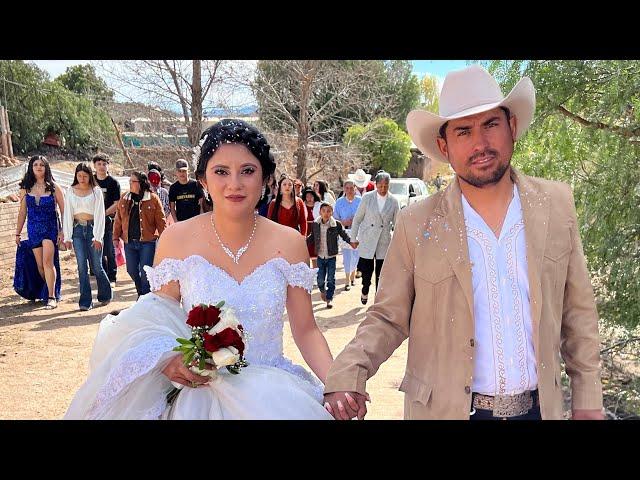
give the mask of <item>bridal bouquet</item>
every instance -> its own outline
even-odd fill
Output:
[[[214,377],[218,374],[217,369],[224,367],[233,374],[239,374],[241,368],[248,366],[243,356],[245,348],[245,337],[243,329],[231,308],[224,308],[224,300],[216,305],[201,304],[193,307],[188,314],[187,323],[191,328],[191,339],[177,338],[178,345],[173,350],[183,353],[183,363],[193,372],[200,375]],[[183,386],[172,382],[176,388],[169,393],[168,400],[172,401]],[[205,369],[206,363],[217,368],[211,369]]]

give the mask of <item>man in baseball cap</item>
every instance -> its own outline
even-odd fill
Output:
[[[202,204],[204,197],[204,192],[198,181],[188,178],[189,170],[189,165],[187,161],[183,159],[177,159],[175,166],[175,170],[177,181],[170,186],[169,193],[170,208],[172,220],[176,222],[189,219],[203,212]]]

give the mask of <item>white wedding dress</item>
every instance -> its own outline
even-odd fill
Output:
[[[257,268],[239,283],[223,270],[196,254],[183,260],[165,258],[156,268],[145,267],[152,291],[173,280],[180,283],[182,303],[151,293],[140,297],[136,304],[115,316],[109,315],[101,322],[91,355],[89,376],[74,398],[64,419],[333,419],[322,405],[323,385],[314,375],[283,356],[283,318],[288,284],[311,291],[315,272],[303,263],[291,265],[284,258],[273,258]],[[194,304],[217,304],[221,299],[233,308],[247,336],[245,358],[250,364],[236,376],[223,369],[208,385],[197,388],[184,387],[171,406],[167,404],[166,395],[173,387],[168,378],[161,373],[170,358],[178,354],[172,351],[178,337],[189,338],[190,328],[186,323],[187,313]]]

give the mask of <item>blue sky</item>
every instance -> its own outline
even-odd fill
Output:
[[[413,73],[421,78],[426,74],[434,75],[442,79],[445,77],[448,72],[461,69],[467,66],[467,60],[413,60]]]
[[[438,82],[441,86],[446,74],[451,71],[464,68],[468,65],[466,60],[413,60],[413,73],[421,78],[428,74],[434,75],[438,78]],[[69,66],[81,64],[86,64],[90,62],[89,60],[38,60],[33,62],[41,68],[49,72],[52,79],[63,73]]]
[[[414,72],[419,78],[428,73],[439,77],[444,78],[449,71],[463,68],[467,65],[465,60],[413,60]],[[36,60],[35,62],[39,67],[48,71],[53,79],[54,78],[64,72],[67,67],[72,65],[85,64],[91,62],[88,60]]]

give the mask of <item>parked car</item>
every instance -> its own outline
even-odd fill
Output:
[[[401,209],[413,203],[429,196],[429,192],[426,183],[417,178],[392,178],[389,186],[389,190],[398,200]]]

